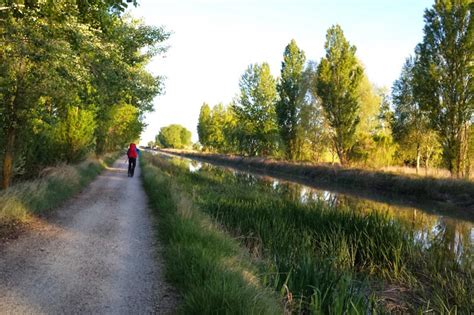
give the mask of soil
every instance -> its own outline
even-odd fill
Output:
[[[109,313],[113,314],[150,313],[166,314],[175,312],[179,297],[176,292],[164,279],[164,268],[161,256],[162,248],[156,236],[156,226],[153,222],[151,212],[147,205],[148,201],[140,180],[140,169],[138,164],[133,178],[127,177],[127,166],[123,158],[102,174],[81,193],[70,200],[53,214],[34,221],[18,237],[0,243],[0,313],[19,313],[52,314],[77,313]]]

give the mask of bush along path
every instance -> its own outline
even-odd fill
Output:
[[[9,313],[172,313],[176,304],[176,296],[172,288],[164,281],[160,257],[161,248],[154,235],[154,230],[147,204],[147,199],[140,182],[140,168],[138,167],[134,178],[127,178],[127,165],[120,160],[104,172],[79,194],[69,200],[46,218],[36,220],[33,227],[16,240],[0,245],[0,311]]]

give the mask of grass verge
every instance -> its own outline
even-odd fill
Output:
[[[191,173],[183,161],[171,163],[157,157],[148,157],[150,163],[158,167],[180,185],[182,191],[188,192],[199,207],[227,231],[236,237],[261,264],[260,281],[264,286],[271,286],[286,298],[286,310],[296,313],[353,314],[381,312],[405,312],[468,313],[474,311],[474,272],[471,258],[460,261],[453,251],[453,244],[442,239],[432,240],[430,244],[419,242],[415,231],[388,216],[375,213],[358,213],[349,208],[338,208],[319,202],[305,204],[279,195],[264,185],[251,184],[222,170],[203,167],[197,172]]]
[[[31,216],[41,214],[57,207],[63,202],[79,191],[94,179],[107,165],[111,165],[117,158],[119,154],[110,154],[98,159],[89,159],[77,165],[64,165],[52,168],[45,169],[40,177],[34,180],[22,182],[14,185],[7,189],[0,192],[0,237],[6,236],[16,228],[29,220]]]
[[[158,217],[159,227],[159,234],[165,244],[165,258],[168,278],[177,288],[184,299],[180,310],[181,314],[279,314],[283,312],[274,293],[259,282],[258,270],[250,261],[248,255],[239,247],[239,243],[221,230],[210,218],[199,210],[194,203],[191,195],[185,192],[172,176],[163,169],[152,163],[152,158],[148,155],[143,155],[141,163],[144,186],[150,200],[151,206]]]
[[[375,191],[386,194],[393,194],[416,200],[433,201],[450,204],[460,208],[472,209],[474,205],[474,181],[446,178],[425,177],[413,175],[404,175],[387,172],[327,165],[318,165],[280,161],[270,159],[245,157],[174,150],[164,150],[170,153],[192,158],[197,158],[226,165],[256,169],[270,173],[302,178],[322,184],[336,185],[350,189],[355,188],[359,191]]]

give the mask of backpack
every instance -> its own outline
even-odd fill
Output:
[[[137,153],[136,147],[132,147],[128,149],[127,154],[128,158],[137,158],[138,154]]]

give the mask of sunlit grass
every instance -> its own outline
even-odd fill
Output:
[[[191,196],[181,190],[176,184],[171,176],[157,167],[148,164],[148,158],[143,158],[142,162],[144,186],[151,201],[151,205],[158,217],[160,237],[164,240],[167,275],[181,293],[183,300],[180,310],[182,314],[277,314],[282,313],[282,308],[273,293],[258,281],[257,270],[249,261],[248,255],[239,248],[238,242],[227,235],[206,215],[198,210],[192,200]]]
[[[14,222],[26,222],[31,215],[43,213],[56,207],[88,184],[91,180],[97,176],[106,165],[110,165],[116,158],[116,154],[106,156],[102,159],[89,159],[77,165],[62,165],[57,167],[45,169],[39,178],[32,180],[18,183],[5,190],[0,191],[0,225],[8,225]]]
[[[373,212],[361,213],[347,207],[336,209],[321,202],[307,204],[287,199],[256,183],[251,185],[225,172],[202,168],[199,172],[189,173],[182,161],[169,163],[155,156],[151,162],[167,171],[181,186],[183,190],[193,193],[194,200],[204,212],[209,214],[230,233],[239,239],[256,261],[265,261],[260,280],[263,284],[272,287],[284,297],[287,309],[296,312],[303,310],[319,313],[365,313],[373,308],[404,312],[430,311],[445,312],[457,311],[463,313],[473,311],[474,299],[474,283],[472,261],[460,261],[451,255],[443,243],[434,241],[428,249],[416,241],[413,229],[387,216]],[[396,295],[387,293],[394,290],[404,293]]]

